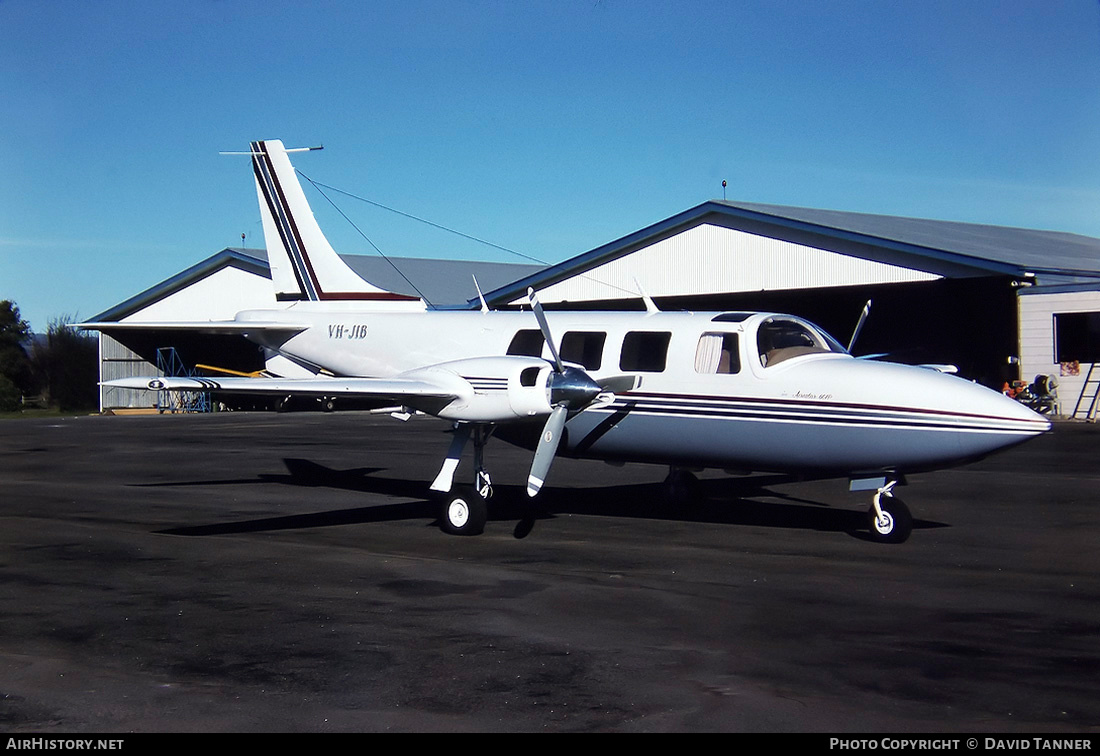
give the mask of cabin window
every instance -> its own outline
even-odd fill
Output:
[[[704,333],[700,337],[697,347],[695,362],[695,369],[697,373],[706,374],[737,374],[740,370],[740,360],[738,346],[738,335],[734,333]]]
[[[561,344],[560,356],[563,361],[581,364],[585,369],[597,370],[601,367],[604,344],[606,339],[606,334],[602,332],[568,332],[564,334]]]
[[[542,353],[542,349],[544,341],[541,330],[535,329],[518,331],[513,338],[507,350],[507,355],[514,355],[540,357]]]
[[[662,372],[665,368],[668,348],[671,336],[670,332],[628,332],[624,338],[620,360],[620,369],[629,371],[650,372]]]
[[[817,333],[804,324],[797,321],[770,317],[759,326],[757,339],[760,358],[762,366],[770,367],[791,358],[813,353],[844,352],[843,347],[830,339]]]

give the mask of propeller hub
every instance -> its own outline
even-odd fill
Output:
[[[551,373],[549,384],[550,404],[554,406],[564,406],[572,411],[580,410],[592,402],[603,390],[587,373],[577,368],[565,367],[561,373]]]

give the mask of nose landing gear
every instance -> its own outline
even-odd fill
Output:
[[[901,543],[907,540],[912,531],[912,516],[906,504],[900,499],[893,496],[892,490],[897,481],[890,481],[878,489],[874,495],[872,505],[868,511],[869,530],[872,540],[884,543]]]

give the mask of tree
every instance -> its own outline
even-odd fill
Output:
[[[1,300],[0,305],[0,410],[9,411],[19,408],[20,394],[35,393],[35,376],[32,364],[25,347],[31,333],[29,325],[21,316],[17,305],[9,300]]]
[[[15,385],[7,376],[0,374],[0,412],[10,412],[19,409],[21,405],[21,393]]]
[[[98,405],[98,349],[95,337],[72,327],[72,317],[65,316],[50,322],[45,343],[36,343],[34,361],[45,387],[49,403],[57,406],[63,411],[95,409]]]

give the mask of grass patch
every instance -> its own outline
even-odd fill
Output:
[[[28,408],[20,410],[8,412],[0,412],[0,421],[5,420],[11,420],[37,418],[49,419],[54,418],[76,417],[100,414],[92,410],[71,410],[63,411],[57,408]]]

